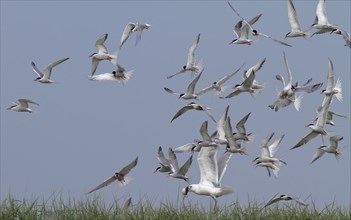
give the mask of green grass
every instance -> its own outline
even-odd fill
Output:
[[[248,206],[244,207],[240,206],[239,202],[235,202],[216,211],[211,210],[198,204],[192,204],[179,202],[176,204],[167,202],[156,205],[146,198],[136,203],[135,200],[129,209],[124,210],[122,205],[116,200],[107,206],[101,197],[88,198],[77,200],[70,198],[63,200],[61,196],[53,195],[47,200],[40,200],[37,198],[18,200],[10,195],[1,201],[0,214],[0,219],[8,220],[21,219],[44,219],[48,220],[53,219],[111,219],[152,219],[169,220],[177,219],[181,220],[186,219],[196,220],[211,219],[282,219],[286,220],[293,219],[350,219],[351,212],[350,207],[340,207],[334,202],[326,206],[322,210],[318,210],[313,203],[307,208],[296,205],[284,205],[291,203],[286,203],[278,205],[273,205],[261,211],[260,210],[261,205],[255,202],[251,202]]]

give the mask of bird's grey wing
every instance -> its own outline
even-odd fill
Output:
[[[227,105],[227,106],[223,112],[217,123],[216,130],[217,135],[218,133],[218,138],[220,139],[224,139],[225,137],[225,123],[227,119],[229,109],[230,105]]]
[[[257,16],[253,19],[248,22],[240,15],[230,3],[228,0],[228,4],[230,7],[238,17],[240,17],[248,26],[252,31],[253,29],[251,25],[253,25],[259,18],[262,14],[258,16]],[[258,17],[257,19],[255,18]]]
[[[308,85],[312,80],[312,78],[308,79],[303,85],[304,86]]]
[[[197,145],[193,143],[189,143],[178,147],[172,150],[176,153],[190,152],[193,148],[197,146]]]
[[[179,93],[175,92],[172,90],[168,88],[164,87],[164,90],[169,93],[173,94],[180,95]]]
[[[44,73],[44,77],[48,78],[49,80],[51,76],[52,68],[54,68],[56,66],[69,59],[69,57],[65,58],[64,58],[53,62],[46,66],[43,71]]]
[[[238,69],[233,72],[228,74],[218,81],[217,80],[217,84],[221,85],[225,83],[227,81],[239,71],[240,71],[240,70],[243,66],[245,64],[242,64]]]
[[[219,97],[223,99],[224,98],[230,98],[238,95],[243,92],[241,91],[236,89],[236,90],[232,92],[226,96],[224,97]]]
[[[144,29],[148,29],[150,26],[151,25],[143,24],[137,24],[136,33],[136,40],[135,44],[136,46],[141,39],[142,34],[144,30]]]
[[[246,131],[245,126],[244,126],[251,113],[251,112],[249,113],[242,118],[236,125],[237,133],[242,134],[246,134]]]
[[[121,37],[120,45],[120,49],[123,45],[131,35],[133,32],[134,27],[135,29],[135,24],[130,22],[131,23],[128,23],[125,27]]]
[[[287,56],[286,58],[285,52],[283,52],[284,60],[284,61],[286,68],[288,76],[288,83],[285,85],[288,86],[288,85],[291,86],[292,84],[292,73],[288,63]]]
[[[333,63],[329,58],[328,61],[328,68],[327,83],[327,88],[325,89],[329,90],[332,90],[334,87],[334,72]]]
[[[327,117],[329,109],[333,96],[332,95],[330,96],[325,96],[322,105],[322,107],[318,115],[318,118],[316,124],[317,125],[320,127],[324,127],[324,126],[326,122]]]
[[[34,104],[39,105],[39,104],[31,100],[27,99],[18,99],[19,102],[21,106],[28,108],[28,103],[30,103]]]
[[[177,172],[179,171],[179,167],[177,158],[172,148],[170,146],[169,148],[169,152],[168,150],[169,156],[169,160],[171,168],[173,172]]]
[[[116,64],[117,68],[117,72],[125,72],[126,71],[125,68],[123,68],[120,64]]]
[[[285,46],[292,47],[291,45],[281,41],[275,38],[271,37],[268,35],[263,33],[259,33],[260,36],[263,36],[272,40],[275,42],[279,43]]]
[[[97,67],[99,63],[99,60],[93,57],[92,59],[92,63],[91,68],[92,69],[91,76],[93,76],[95,74]]]
[[[239,37],[247,39],[248,37],[248,33],[249,29],[253,30],[252,25],[263,15],[261,14],[260,14],[258,15],[250,20],[251,21],[247,22],[244,20],[246,23],[247,24],[243,26],[241,32],[242,30],[241,35],[241,36]]]
[[[89,194],[97,190],[109,185],[110,184],[116,180],[115,176],[110,177],[109,179],[107,179],[100,184],[96,187],[87,193],[88,194]]]
[[[268,147],[269,151],[270,157],[275,157],[276,153],[278,149],[279,144],[281,143],[285,135],[283,134],[280,138],[275,141]]]
[[[189,49],[188,54],[187,66],[194,66],[195,64],[195,52],[199,43],[200,38],[200,34],[198,34],[196,39],[192,45]]]
[[[326,12],[326,7],[325,0],[319,0],[319,1],[317,5],[316,14],[318,18],[318,23],[321,24],[327,24],[329,23],[327,19]]]
[[[273,132],[268,135],[261,141],[260,145],[261,147],[265,147],[268,146],[268,142],[270,141],[274,134],[274,132]]]
[[[338,142],[342,140],[343,138],[342,136],[338,135],[333,135],[335,136],[331,136],[330,139],[330,148],[334,150],[336,150],[338,147]]]
[[[311,93],[319,89],[323,84],[324,83],[320,83],[316,84],[308,86],[300,87],[296,87],[295,93],[296,92],[302,92]]]
[[[222,177],[223,177],[225,172],[227,168],[228,163],[233,154],[230,152],[228,151],[224,153],[221,157],[217,159],[218,169],[218,181],[220,184]]]
[[[98,49],[98,53],[101,54],[107,54],[108,52],[107,48],[105,47],[104,43],[106,40],[108,36],[107,32],[106,34],[101,35],[96,42],[95,45]]]
[[[39,70],[33,61],[31,63],[33,70],[39,77],[43,77],[44,74]]]
[[[126,166],[122,168],[119,172],[119,174],[124,176],[130,172],[131,170],[132,169],[136,166],[138,161],[138,157],[136,157],[133,161]]]
[[[190,94],[194,94],[194,92],[196,84],[201,76],[203,72],[204,69],[202,69],[202,70],[198,75],[198,77],[197,75],[195,79],[194,77],[194,79],[189,85],[187,88],[187,92]]]
[[[313,131],[312,131],[305,136],[295,145],[290,150],[297,148],[305,144],[318,135],[319,134]]]
[[[202,137],[203,140],[207,142],[212,142],[212,140],[209,134],[208,133],[208,121],[204,121],[206,122],[203,122],[200,128],[200,133]]]
[[[233,29],[234,32],[237,36],[238,39],[241,35],[242,29],[241,31],[242,25],[243,20],[240,20],[239,23],[238,21],[234,27],[234,31]]]
[[[304,206],[308,206],[308,204],[301,200],[297,198],[293,197],[292,197],[294,201],[295,201],[299,204]]]
[[[297,16],[296,10],[292,1],[293,0],[288,0],[288,20],[291,27],[291,30],[294,31],[301,31],[300,26],[298,21]]]
[[[253,66],[248,69],[244,74],[244,79],[248,78],[253,70],[255,73],[261,69],[266,60],[266,58],[264,58]]]
[[[198,155],[197,160],[200,172],[200,180],[199,184],[200,184],[217,187],[219,186],[218,181],[218,167],[216,159],[216,155],[218,150],[218,147],[213,146],[209,146],[207,147],[202,147]]]
[[[333,115],[335,115],[343,118],[347,118],[348,117],[337,112],[331,111],[328,112],[331,113]]]
[[[210,86],[204,88],[195,94],[200,95],[201,95],[207,92],[212,90],[213,88],[214,90],[214,87],[212,83]]]
[[[158,159],[160,163],[164,166],[169,166],[170,164],[168,159],[166,159],[163,153],[162,147],[160,146],[159,145],[158,152]]]
[[[347,46],[351,48],[351,39],[349,33],[343,30],[342,29],[341,33],[345,42],[345,46]]]
[[[325,152],[325,151],[319,148],[318,148],[313,156],[311,161],[310,164],[311,164],[321,157],[322,157]]]
[[[248,78],[245,79],[243,83],[243,86],[247,88],[251,88],[252,85],[254,80],[255,80],[255,73],[253,70],[248,77]]]
[[[280,201],[280,197],[276,195],[278,195],[278,193],[263,207],[262,209],[267,207],[272,204],[277,202]]]
[[[216,121],[212,114],[206,106],[202,106],[201,104],[201,107],[205,113],[209,116],[214,123],[216,123]]]
[[[225,137],[227,140],[228,144],[231,149],[237,149],[241,147],[237,144],[237,143],[234,138],[231,124],[230,119],[230,117],[228,116],[225,122],[225,127],[224,129],[225,133]]]
[[[192,163],[192,159],[193,155],[191,155],[188,159],[182,166],[179,170],[179,171],[178,173],[182,175],[185,175],[188,171],[188,170]]]
[[[183,106],[180,110],[179,109],[171,120],[171,122],[187,111],[193,109],[191,106],[187,105],[185,106]]]

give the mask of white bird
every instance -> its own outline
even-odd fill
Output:
[[[260,150],[261,148],[261,156],[255,158],[252,162],[255,162],[257,166],[261,166],[266,167],[269,175],[270,177],[270,170],[271,168],[273,172],[276,177],[278,176],[278,173],[280,169],[281,164],[285,164],[286,166],[286,162],[276,157],[276,153],[278,149],[278,147],[285,135],[283,135],[278,139],[270,145],[268,147],[268,142],[273,138],[274,132],[270,134],[267,137],[261,141]]]
[[[252,142],[254,137],[251,133],[249,134],[246,133],[246,131],[245,124],[249,117],[251,113],[246,114],[236,125],[237,132],[232,134],[235,136],[233,136],[236,141],[239,140],[243,140],[245,142]]]
[[[146,24],[135,23],[129,22],[125,27],[121,37],[120,45],[120,49],[127,40],[132,34],[133,32],[137,32],[136,41],[135,46],[141,40],[141,36],[144,29],[148,29],[152,26],[150,24],[144,23]]]
[[[286,34],[285,37],[285,38],[290,37],[290,38],[299,37],[304,37],[305,39],[309,38],[309,33],[306,31],[302,31],[298,22],[296,10],[292,1],[293,0],[288,0],[288,19],[291,29],[291,31]]]
[[[249,77],[252,72],[253,72],[257,73],[262,67],[266,60],[266,58],[263,58],[263,59],[250,68],[244,72],[243,77],[243,79],[245,79]],[[263,84],[261,84],[256,81],[256,79],[254,79],[252,84],[252,88],[255,90],[259,91],[263,89],[266,86]]]
[[[226,86],[222,86],[222,85],[238,72],[242,67],[245,64],[242,64],[237,70],[233,72],[228,74],[222,78],[218,81],[214,82],[210,86],[206,87],[198,92],[199,95],[201,95],[205,93],[214,89],[216,91],[216,95],[218,95],[222,93],[226,88]]]
[[[331,111],[329,110],[327,113],[326,124],[328,124],[332,126],[335,126],[335,123],[331,120],[333,120],[333,115],[338,116],[343,118],[347,118],[346,116],[341,114],[337,112]],[[323,106],[320,106],[317,111],[318,114],[321,111],[322,107]],[[318,117],[314,120],[316,121],[318,118]]]
[[[338,142],[342,140],[343,138],[344,137],[337,135],[333,135],[335,136],[331,136],[329,140],[330,140],[330,145],[328,146],[323,145],[318,148],[312,159],[310,163],[311,164],[324,155],[324,153],[329,153],[334,154],[336,159],[339,159],[342,153],[341,149],[339,148],[338,147]]]
[[[202,137],[203,141],[202,140],[199,144],[200,147],[204,146],[208,147],[206,146],[218,146],[218,142],[217,141],[212,139],[212,138],[208,133],[208,121],[204,121],[206,122],[203,122],[200,128],[200,133]]]
[[[245,150],[245,147],[241,147],[240,141],[236,140],[234,137],[230,120],[230,117],[228,116],[225,123],[225,137],[227,141],[227,144],[226,151],[232,153],[239,153],[242,155],[248,155]]]
[[[202,141],[195,141],[192,143],[188,143],[184,145],[178,147],[172,150],[176,153],[193,152],[191,153],[195,152],[199,152],[201,148],[202,144],[201,146]]]
[[[216,129],[217,133],[217,137],[215,139],[216,142],[220,144],[228,144],[227,138],[225,137],[226,129],[226,122],[228,115],[228,111],[230,106],[228,104],[227,106],[223,112],[219,120],[218,120]]]
[[[106,40],[108,36],[108,34],[106,33],[99,37],[95,44],[95,45],[98,49],[98,51],[97,53],[95,52],[88,57],[91,57],[92,59],[92,64],[91,66],[92,70],[91,75],[92,77],[95,73],[98,65],[100,61],[105,60],[109,60],[115,67],[117,64],[117,60],[118,50],[113,53],[114,54],[109,54],[107,49],[104,43]]]
[[[199,98],[199,94],[197,93],[195,93],[195,88],[196,84],[201,76],[203,69],[198,76],[194,78],[190,84],[188,85],[186,93],[180,93],[182,94],[173,91],[173,90],[170,89],[165,87],[164,90],[172,94],[179,95],[179,98],[186,99],[197,99]]]
[[[134,72],[135,70],[126,71],[121,65],[117,64],[117,70],[113,71],[111,72],[113,73],[105,73],[91,76],[90,79],[90,80],[97,81],[111,81],[120,82],[123,84],[124,84],[129,81],[129,80],[131,76]]]
[[[319,30],[311,35],[311,37],[316,34],[320,34],[333,31],[334,29],[338,29],[338,26],[331,24],[328,21],[326,13],[326,4],[325,0],[319,0],[316,11],[316,15],[315,20],[311,27],[312,27]]]
[[[31,100],[27,99],[18,99],[18,103],[13,103],[13,105],[6,109],[11,110],[13,110],[19,112],[26,112],[33,113],[33,110],[29,108],[28,102],[29,103],[35,104],[39,106],[39,104]]]
[[[255,73],[253,70],[250,75],[240,84],[235,85],[234,87],[234,91],[229,94],[228,95],[224,97],[219,97],[222,98],[230,98],[238,95],[244,92],[249,92],[252,96],[256,94],[259,90],[256,90],[252,88],[253,83],[255,79]]]
[[[51,77],[52,69],[59,64],[69,59],[69,57],[67,57],[53,62],[48,65],[44,68],[43,72],[40,71],[32,60],[31,64],[33,69],[33,71],[39,76],[33,81],[37,81],[43,83],[52,83],[54,82],[50,79]]]
[[[186,187],[182,189],[182,193],[185,197],[189,192],[193,192],[199,195],[204,195],[209,196],[215,201],[214,209],[217,209],[217,198],[230,193],[234,192],[234,188],[227,186],[222,187],[221,182],[227,167],[229,161],[233,154],[229,152],[224,153],[218,160],[216,156],[218,151],[218,147],[212,146],[208,147],[202,147],[198,155],[197,160],[199,166],[200,174],[200,180],[198,184],[191,184]]]
[[[323,83],[319,83],[309,86],[305,86],[311,81],[309,80],[301,87],[297,86],[297,84],[294,85],[292,79],[292,73],[288,63],[287,57],[286,56],[284,51],[283,53],[284,57],[284,61],[286,68],[288,76],[288,80],[287,85],[284,79],[280,74],[276,75],[276,79],[282,82],[283,86],[283,90],[279,92],[277,96],[277,100],[271,105],[269,105],[270,108],[275,110],[276,111],[284,107],[286,107],[293,103],[296,110],[299,111],[301,104],[302,95],[298,96],[295,94],[304,92],[305,93],[311,93],[317,90],[321,87]]]
[[[168,159],[166,159],[163,153],[162,147],[160,146],[159,145],[158,152],[158,159],[161,166],[157,167],[155,171],[154,172],[154,173],[157,172],[165,173],[166,172],[168,173],[172,171],[170,163]]]
[[[202,67],[202,61],[201,61],[196,64],[195,52],[199,43],[200,39],[200,34],[198,34],[196,39],[192,45],[189,49],[188,54],[188,58],[187,63],[185,66],[184,65],[180,71],[172,75],[166,77],[169,79],[175,76],[185,72],[188,71],[190,71],[197,74],[201,72],[203,68]]]
[[[278,196],[278,194],[276,194],[261,210],[274,203],[281,201],[295,201],[299,204],[304,206],[308,206],[308,204],[303,201],[299,200],[299,199],[292,196],[282,194]]]
[[[171,169],[170,173],[169,171],[169,176],[172,176],[170,177],[186,180],[184,181],[189,182],[189,177],[186,176],[186,174],[188,171],[188,170],[192,163],[192,159],[193,155],[190,156],[188,160],[184,163],[182,167],[179,168],[178,161],[176,155],[172,149],[173,148],[169,148],[169,161]]]
[[[335,95],[336,99],[337,98],[341,103],[343,99],[342,94],[342,84],[340,79],[339,78],[334,86],[334,70],[332,61],[329,58],[328,61],[328,67],[327,84],[327,88],[321,91],[326,96],[330,96]],[[322,106],[324,105],[325,101],[323,101]]]
[[[128,184],[131,179],[125,176],[136,166],[138,161],[138,157],[136,157],[136,159],[131,162],[131,163],[124,167],[118,172],[117,172],[111,177],[102,182],[102,183],[87,193],[88,194],[89,194],[110,184],[115,181],[120,184],[123,185],[124,185]]]
[[[343,38],[345,42],[345,45],[343,46],[349,46],[347,47],[351,48],[351,38],[349,33],[339,28],[340,29],[334,30],[330,33],[334,33],[342,35]]]
[[[278,39],[272,37],[268,35],[257,31],[258,30],[253,30],[252,32],[253,36],[263,36],[272,40],[275,42],[276,42],[285,46],[292,47],[291,45],[279,40],[276,40]]]
[[[200,104],[196,104],[195,102],[192,102],[184,106],[179,110],[176,113],[172,119],[171,122],[189,110],[196,110],[205,112],[216,124],[216,121],[209,110],[211,109],[211,108],[204,106]]]

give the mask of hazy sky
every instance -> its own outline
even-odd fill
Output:
[[[197,59],[203,59],[205,69],[197,85],[196,90],[202,89],[245,63],[243,69],[226,83],[230,86],[224,94],[229,94],[231,86],[242,82],[242,72],[266,57],[266,62],[256,76],[258,81],[266,84],[266,88],[253,99],[248,93],[229,99],[220,99],[211,92],[203,95],[198,102],[212,108],[213,116],[218,119],[226,106],[230,105],[229,115],[233,124],[251,111],[245,128],[256,136],[247,149],[249,156],[233,155],[221,184],[235,187],[235,193],[219,198],[219,204],[227,204],[237,200],[245,206],[249,201],[265,202],[278,192],[299,196],[303,199],[310,195],[319,208],[336,200],[341,205],[350,205],[350,50],[339,35],[318,35],[309,40],[301,38],[284,39],[285,34],[290,31],[287,15],[287,1],[232,1],[232,5],[247,19],[264,14],[253,27],[294,46],[286,47],[261,37],[251,45],[228,45],[235,38],[232,29],[239,20],[225,1],[176,1],[172,2],[66,1],[62,2],[26,1],[1,1],[1,200],[10,193],[19,198],[36,196],[47,199],[53,192],[61,191],[64,197],[85,198],[84,194],[138,156],[139,162],[136,168],[131,171],[132,183],[121,188],[114,184],[97,191],[109,204],[114,197],[123,200],[130,194],[134,202],[146,196],[155,202],[164,201],[176,202],[182,188],[187,185],[185,181],[166,177],[163,173],[152,173],[158,165],[157,154],[158,146],[162,146],[167,156],[167,147],[178,147],[200,137],[199,128],[203,121],[209,120],[209,131],[213,131],[216,126],[203,112],[190,111],[170,123],[175,112],[190,101],[183,100],[165,92],[163,86],[178,91],[184,91],[192,79],[189,72],[167,80],[168,75],[175,73],[186,63],[188,50],[199,32],[201,37],[196,53]],[[328,57],[334,62],[335,79],[340,78],[343,83],[343,103],[335,99],[329,109],[347,115],[347,119],[334,117],[335,127],[325,125],[329,133],[345,136],[338,146],[347,147],[339,162],[330,154],[325,155],[313,164],[309,163],[316,149],[323,143],[319,136],[297,150],[288,150],[311,130],[304,126],[313,121],[324,97],[319,91],[325,88],[328,68]],[[91,69],[90,54],[96,51],[95,40],[104,33],[110,34],[105,44],[111,53],[118,48],[122,32],[128,22],[150,23],[153,27],[144,31],[141,42],[135,47],[135,35],[130,38],[119,53],[118,62],[127,70],[136,69],[127,85],[110,82],[96,82],[88,80]],[[299,113],[291,106],[276,112],[267,107],[275,101],[277,91],[283,87],[274,77],[279,73],[287,77],[282,52],[286,52],[294,80],[301,84],[313,77],[312,83],[324,82],[322,88],[315,93],[304,95]],[[256,168],[250,163],[260,152],[259,146],[262,139],[272,132],[276,132],[273,140],[285,134],[277,155],[289,163],[282,167],[278,178],[268,176],[265,168]],[[350,33],[350,1],[327,1],[327,14],[330,23],[337,24]],[[305,29],[314,22],[317,1],[294,1],[301,27]],[[51,62],[66,57],[71,59],[54,68],[52,76],[53,84],[47,85],[32,81],[37,78],[30,65],[33,60],[41,70]],[[17,98],[27,98],[38,102],[41,106],[31,106],[36,114],[22,113],[6,110]],[[199,168],[195,157],[188,174],[192,183],[199,183]],[[114,71],[113,65],[104,60],[98,67],[96,74]],[[208,204],[211,198],[190,194],[190,203]],[[180,165],[188,158],[189,154],[178,154]],[[218,155],[224,151],[222,146]]]

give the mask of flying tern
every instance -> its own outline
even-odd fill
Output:
[[[328,124],[332,126],[335,126],[335,123],[332,121],[333,119],[334,114],[336,116],[338,116],[343,118],[347,118],[346,116],[341,114],[337,112],[331,111],[329,110],[327,113],[326,118],[327,116],[326,120],[326,124]],[[317,111],[318,114],[321,111],[322,107],[323,106],[320,106]],[[316,121],[318,118],[318,117],[314,120]]]
[[[245,147],[241,147],[241,141],[236,140],[234,137],[230,120],[230,117],[228,116],[225,123],[225,137],[227,140],[227,144],[226,151],[233,153],[239,153],[242,155],[248,155],[245,150]]]
[[[173,148],[169,148],[169,161],[171,169],[171,170],[168,175],[174,178],[182,179],[188,182],[190,181],[186,174],[188,171],[188,170],[192,163],[192,159],[193,155],[190,156],[188,160],[184,163],[182,167],[179,168],[178,161],[176,155],[172,149]]]
[[[157,172],[165,173],[166,172],[168,173],[172,171],[170,163],[168,159],[166,159],[163,153],[162,147],[160,146],[159,145],[158,152],[158,159],[161,166],[157,167],[155,171],[154,172],[154,173]]]
[[[252,88],[254,80],[255,80],[255,73],[253,70],[250,75],[240,84],[236,84],[234,87],[234,91],[229,94],[228,95],[224,97],[219,97],[222,98],[230,98],[238,95],[244,92],[249,92],[252,96],[256,94],[259,90],[254,89]]]
[[[187,63],[185,66],[184,65],[180,71],[174,74],[167,77],[167,79],[169,79],[175,76],[185,72],[188,71],[190,71],[197,74],[201,72],[203,68],[202,67],[202,61],[201,61],[196,64],[195,53],[196,50],[198,46],[200,39],[200,34],[198,34],[196,39],[192,45],[189,49],[188,54],[188,58]]]
[[[221,157],[217,159],[217,155],[218,147],[212,146],[207,147],[202,147],[198,155],[197,160],[199,166],[200,174],[200,180],[198,184],[191,184],[186,187],[182,189],[182,193],[185,197],[189,192],[193,192],[199,195],[204,195],[209,196],[215,201],[214,208],[216,211],[217,207],[217,198],[234,192],[234,188],[227,186],[221,186],[221,181],[223,177],[227,167],[229,161],[233,154],[229,152],[224,153]]]
[[[131,163],[124,167],[118,172],[117,172],[111,177],[102,182],[102,183],[87,193],[88,194],[89,194],[110,184],[115,181],[120,184],[123,185],[124,185],[128,184],[131,179],[125,176],[136,166],[138,161],[138,157],[136,157],[136,159],[131,162]]]
[[[211,108],[204,106],[200,104],[196,104],[195,102],[192,102],[184,106],[179,110],[176,113],[172,119],[171,122],[189,110],[193,110],[204,111],[216,124],[216,121],[209,110],[211,109]]]
[[[316,15],[315,20],[311,27],[312,27],[319,30],[318,31],[312,34],[311,37],[316,34],[320,34],[330,32],[336,29],[338,29],[338,26],[331,24],[328,21],[326,13],[326,1],[324,0],[319,0],[318,5],[317,3]]]
[[[95,45],[98,49],[98,51],[97,53],[95,52],[88,57],[91,57],[92,59],[92,63],[91,68],[92,70],[91,75],[92,77],[95,73],[98,65],[100,61],[105,60],[109,60],[115,67],[117,64],[117,60],[118,50],[113,53],[114,54],[109,54],[107,49],[104,43],[106,40],[108,36],[108,34],[106,33],[99,37],[95,44]]]
[[[336,159],[339,159],[342,153],[341,149],[339,148],[338,147],[338,142],[342,140],[343,138],[343,137],[338,135],[334,135],[329,138],[330,142],[330,145],[328,146],[323,145],[318,148],[313,157],[310,163],[311,164],[324,155],[324,153],[329,153],[334,154]]]
[[[29,103],[39,105],[39,104],[31,100],[27,99],[18,99],[18,103],[13,103],[13,105],[6,109],[11,110],[13,110],[19,112],[26,112],[33,113],[33,110],[29,108],[28,102]]]
[[[120,82],[123,84],[124,84],[129,81],[129,80],[131,76],[134,72],[135,70],[126,71],[120,64],[117,64],[117,69],[111,73],[105,73],[91,76],[90,79],[96,81],[113,81]]]
[[[335,95],[336,99],[337,98],[341,103],[343,99],[342,94],[342,84],[340,79],[338,79],[334,86],[334,70],[332,61],[329,58],[328,61],[328,67],[327,84],[327,88],[321,91],[327,97]],[[325,101],[323,101],[322,106],[324,105]],[[326,100],[326,99],[327,98],[323,99]]]
[[[65,61],[69,59],[69,57],[67,57],[53,62],[48,65],[44,68],[43,72],[40,71],[32,60],[31,64],[33,69],[33,71],[39,76],[33,81],[37,81],[43,83],[52,83],[54,82],[50,79],[51,77],[52,69],[59,64],[60,64]]]
[[[135,23],[129,22],[125,27],[121,37],[120,45],[120,49],[127,40],[132,34],[132,33],[137,32],[136,41],[135,46],[141,40],[141,36],[143,32],[144,29],[148,29],[152,26],[150,24],[144,23],[146,24],[139,23]]]
[[[256,72],[255,73],[261,69],[266,60],[266,58],[263,58],[263,59],[250,68],[244,72],[243,77],[244,80],[249,77],[252,72]],[[261,84],[256,81],[256,79],[254,79],[252,84],[252,88],[255,90],[259,91],[263,89],[266,86],[263,84]]]
[[[293,0],[288,0],[288,20],[291,27],[291,31],[286,34],[285,37],[285,38],[290,37],[290,38],[299,37],[304,37],[305,39],[309,38],[309,33],[306,31],[302,31],[298,22],[296,10],[292,1]]]
[[[295,201],[299,204],[303,206],[308,206],[308,204],[303,201],[299,200],[299,199],[292,196],[282,194],[280,195],[276,194],[261,210],[265,208],[274,203],[281,201]]]

